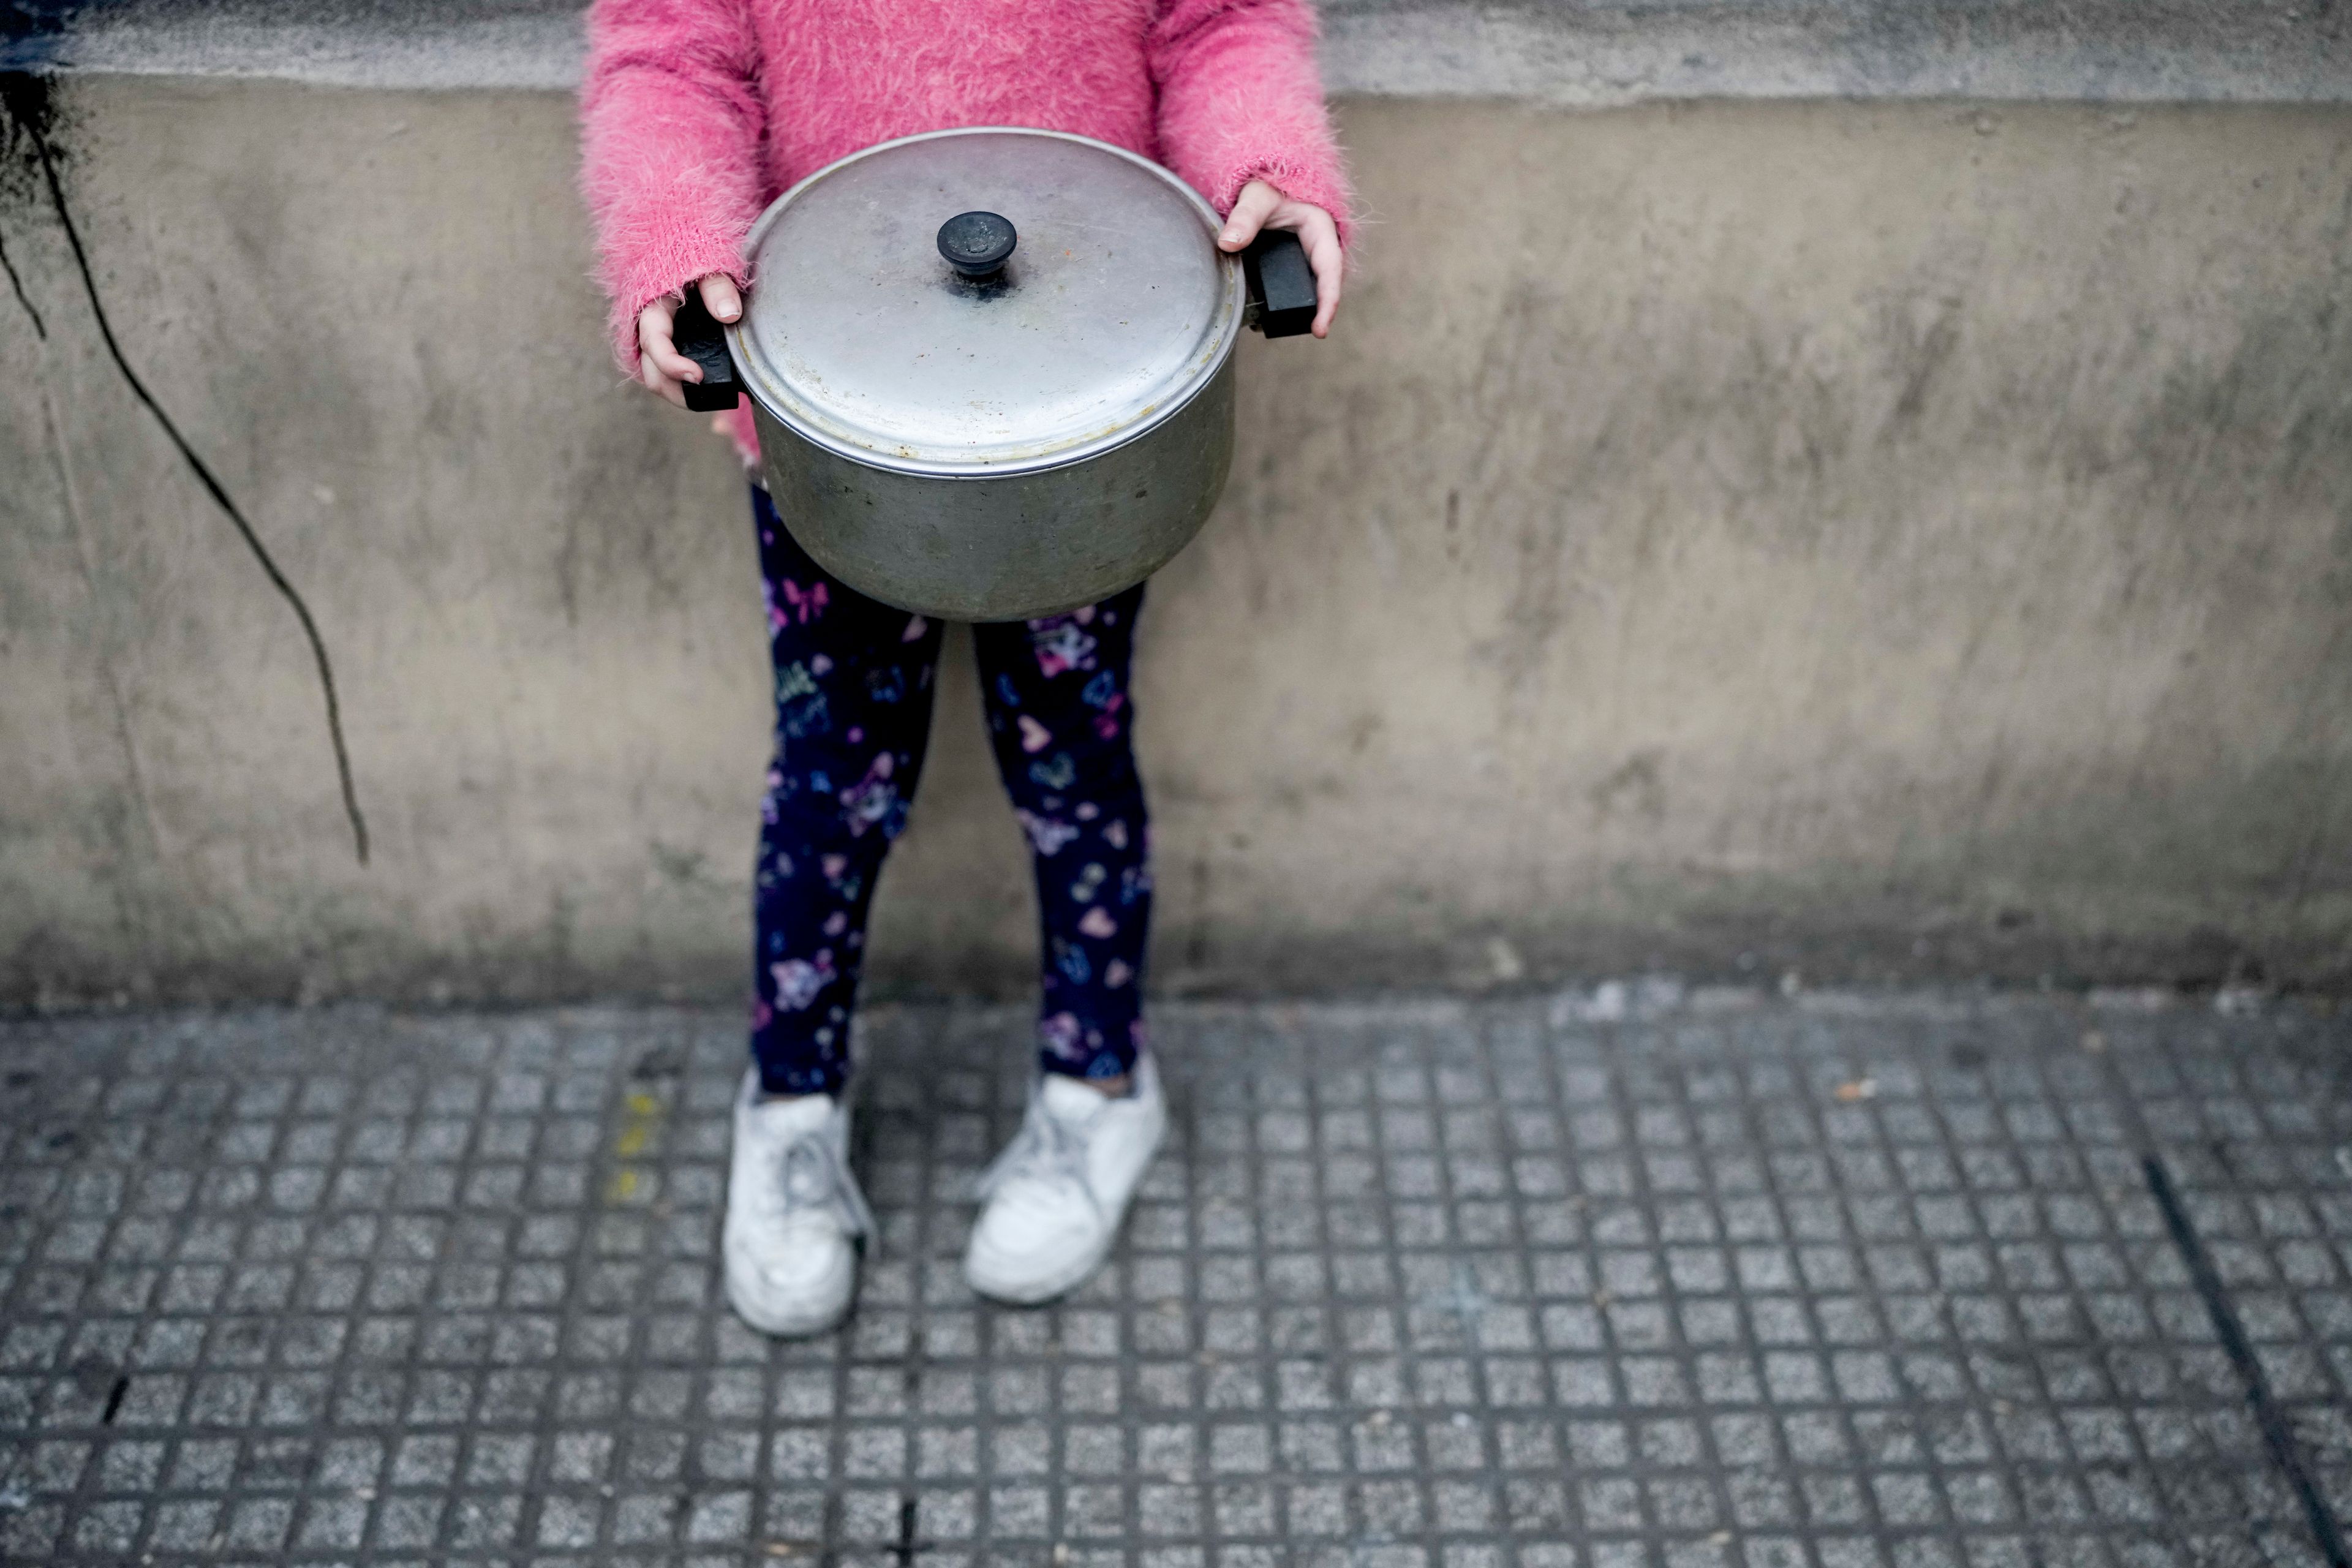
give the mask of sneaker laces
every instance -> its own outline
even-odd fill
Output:
[[[798,1209],[814,1209],[833,1214],[847,1235],[862,1237],[874,1227],[871,1213],[826,1129],[819,1129],[787,1142],[777,1158],[774,1189],[781,1202],[781,1217],[788,1217]]]
[[[1017,1182],[1034,1182],[1050,1187],[1075,1187],[1099,1218],[1101,1210],[1087,1169],[1087,1144],[1079,1128],[1054,1115],[1043,1102],[1042,1081],[1032,1085],[1022,1127],[1014,1140],[977,1179],[975,1195],[985,1200]]]

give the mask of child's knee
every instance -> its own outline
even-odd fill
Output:
[[[792,754],[771,766],[763,805],[764,819],[781,839],[828,847],[839,852],[878,854],[903,831],[908,816],[913,781],[912,757],[886,748],[865,750],[827,747],[814,756]]]
[[[1002,744],[998,749],[1000,771],[1006,792],[1017,807],[1031,813],[1067,815],[1082,805],[1097,811],[1140,815],[1141,788],[1132,752],[1122,734],[1116,742],[1042,746],[1034,751]]]

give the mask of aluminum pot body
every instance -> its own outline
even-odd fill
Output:
[[[982,479],[913,474],[866,465],[805,438],[753,399],[765,480],[779,514],[799,545],[839,581],[888,605],[943,619],[993,622],[1033,618],[1089,605],[1140,582],[1180,552],[1201,529],[1220,498],[1230,470],[1234,434],[1234,357],[1229,347],[1218,370],[1183,406],[1128,442],[1064,466]]]

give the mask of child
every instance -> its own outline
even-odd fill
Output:
[[[1082,133],[1164,162],[1228,216],[1218,244],[1238,251],[1265,226],[1297,231],[1319,281],[1316,336],[1325,336],[1339,298],[1347,193],[1315,70],[1313,0],[595,0],[583,100],[585,190],[597,224],[618,356],[627,371],[673,404],[699,372],[672,346],[671,318],[690,286],[721,321],[740,316],[746,232],[771,199],[814,170],[877,142],[953,126],[1016,125]],[[779,719],[756,873],[752,1067],[737,1102],[723,1254],[729,1298],[748,1323],[776,1335],[821,1332],[848,1310],[868,1214],[846,1163],[849,1024],[873,887],[888,844],[903,826],[924,752],[940,626],[871,601],[832,578],[799,550],[756,485],[752,501],[768,595]],[[1044,1302],[1077,1286],[1101,1264],[1164,1129],[1165,1108],[1139,1014],[1150,889],[1145,805],[1131,751],[1130,668],[1140,585],[1075,614],[975,628],[975,644],[998,766],[1034,848],[1045,951],[1039,1042],[1042,1072],[1019,1137],[990,1170],[965,1265],[973,1289],[1004,1301]],[[748,406],[720,420],[754,456]]]

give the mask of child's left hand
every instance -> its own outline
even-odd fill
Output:
[[[1240,191],[1217,242],[1220,249],[1235,253],[1246,247],[1265,226],[1297,232],[1316,277],[1318,306],[1311,330],[1318,339],[1326,337],[1340,300],[1344,269],[1343,256],[1333,217],[1320,207],[1286,197],[1280,190],[1264,180],[1252,180]]]

